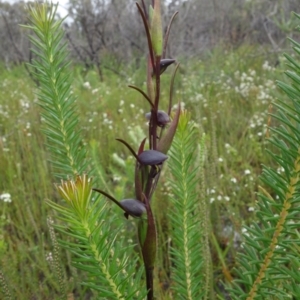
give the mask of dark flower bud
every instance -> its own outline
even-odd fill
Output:
[[[164,154],[158,151],[154,150],[147,150],[138,155],[139,162],[144,165],[158,165],[163,163],[163,162],[169,157]]]
[[[160,127],[163,127],[168,123],[170,122],[170,118],[168,114],[165,112],[161,110],[158,110],[157,115],[157,120],[158,124],[156,124]],[[151,116],[151,112],[149,112],[145,114],[146,119],[149,120],[150,120]]]
[[[175,135],[179,120],[181,112],[181,107],[179,102],[179,104],[177,110],[173,119],[167,131],[162,137],[159,141],[158,145],[157,146],[157,150],[165,154],[166,154],[171,146],[173,139]]]
[[[167,68],[167,67],[174,63],[177,60],[173,59],[161,59],[160,62],[160,76]],[[154,76],[155,75],[153,71],[152,76]]]
[[[162,74],[167,68],[169,66],[175,62],[175,59],[161,59],[160,62],[160,74]]]
[[[133,217],[140,217],[146,212],[146,208],[144,204],[144,203],[135,199],[124,199],[119,202],[121,207],[122,207],[125,212],[125,216],[127,219],[129,214],[130,215]]]

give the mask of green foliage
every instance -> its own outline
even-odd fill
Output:
[[[207,159],[203,175],[206,186],[202,187],[199,203],[207,203],[210,207],[213,220],[214,239],[210,245],[213,275],[210,282],[220,299],[225,298],[220,282],[225,281],[224,266],[231,272],[238,249],[234,239],[239,236],[241,225],[248,224],[257,219],[252,212],[258,188],[256,180],[261,171],[261,164],[272,166],[276,172],[279,165],[272,162],[272,157],[264,155],[264,136],[269,134],[264,125],[269,124],[267,114],[268,106],[274,98],[273,78],[280,78],[281,67],[272,67],[278,58],[259,53],[260,49],[244,45],[232,53],[222,49],[213,51],[203,60],[191,60],[179,71],[182,76],[177,83],[178,95],[185,103],[185,107],[192,112],[192,117],[207,135],[205,141]],[[43,199],[57,200],[57,195],[54,191],[49,165],[45,163],[48,157],[40,130],[40,116],[35,104],[34,87],[21,68],[0,71],[0,194],[7,192],[11,194],[12,203],[0,202],[0,231],[1,241],[0,250],[1,270],[12,299],[58,299],[62,297],[58,280],[50,260],[52,249],[46,221],[50,210]],[[78,98],[76,104],[80,113],[78,121],[85,142],[91,147],[92,167],[95,181],[117,197],[126,197],[132,194],[132,179],[131,159],[126,150],[117,146],[115,132],[124,139],[130,139],[131,132],[136,133],[137,126],[147,134],[144,115],[148,110],[147,103],[142,102],[139,94],[125,87],[129,84],[138,85],[143,82],[141,74],[144,70],[140,69],[131,74],[123,65],[124,72],[133,75],[125,81],[109,73],[105,73],[106,82],[98,83],[97,74],[92,70],[80,78],[81,66],[69,67],[78,70],[72,88]],[[91,199],[101,220],[105,218],[101,228],[104,236],[109,237],[108,232],[117,234],[116,242],[107,258],[98,257],[112,273],[116,270],[117,258],[122,266],[126,258],[129,264],[118,274],[130,274],[137,258],[137,251],[124,250],[130,255],[125,258],[123,247],[137,240],[133,233],[135,224],[122,222],[122,213],[111,209],[100,200]],[[76,270],[71,263],[70,255],[63,255],[60,261],[64,273],[67,292],[76,299],[92,299],[98,296],[78,284],[84,282],[90,286],[102,287],[91,272],[96,272],[107,283],[109,277],[88,266],[99,262],[91,247],[96,240],[84,237],[77,243],[67,245],[74,253],[76,267],[83,268],[78,254],[86,253],[83,258],[87,264],[87,271]],[[163,250],[172,246],[173,236],[170,227],[165,227],[169,187],[162,175],[162,184],[153,200],[158,226],[159,250],[156,289],[162,288],[159,299],[175,299],[175,281],[171,282],[168,274],[172,265],[172,274],[177,270],[166,258],[169,252]],[[282,244],[290,244],[286,258],[282,256],[277,269],[272,261],[272,272],[283,272],[289,279],[277,279],[278,289],[285,287],[287,295],[299,295],[296,273],[299,268],[298,234],[296,230],[291,230],[292,223],[282,229]],[[270,188],[262,189],[261,203],[266,203],[271,207],[266,224],[258,222],[259,230],[270,223],[270,228],[276,226],[282,202]],[[295,125],[298,91],[296,82],[285,87],[293,96],[294,108],[285,101],[276,103],[288,110],[288,117],[295,121],[287,121],[284,116],[279,115],[270,121],[272,126],[282,122],[279,117],[286,123]],[[73,218],[71,225],[63,228],[67,233],[82,234],[86,232],[83,224],[67,205],[60,203],[69,218]],[[291,61],[289,69],[300,72],[293,57],[286,56]],[[212,147],[216,147],[214,155],[215,177],[211,176],[212,156]],[[125,161],[124,168],[115,162],[114,153]],[[168,69],[162,78],[162,85],[169,81]],[[278,147],[269,146],[276,155],[280,155]],[[247,285],[237,283],[242,289],[241,294],[245,293]],[[281,249],[277,247],[273,253],[278,259]],[[71,169],[59,169],[60,177]],[[122,101],[130,99],[130,105],[125,107]],[[295,136],[285,143],[289,146],[294,142]],[[288,211],[288,219],[293,217],[292,207]],[[287,240],[287,229],[294,237]],[[200,270],[207,270],[205,259]],[[163,102],[167,96],[166,91],[162,90]],[[207,294],[207,286],[202,280],[199,285],[204,286]],[[239,297],[239,292],[233,292],[233,297]],[[112,245],[113,241],[108,238],[107,245]],[[242,270],[242,275],[253,278]],[[141,273],[140,268],[137,274],[137,282]],[[289,167],[293,156],[288,157]],[[287,74],[297,80],[293,73]],[[211,128],[215,127],[215,138]],[[93,205],[87,209],[95,217],[91,211]],[[105,293],[111,293],[113,289],[108,289]],[[133,282],[128,278],[126,285]],[[62,226],[62,220],[55,224]],[[274,278],[271,285],[276,286]],[[261,248],[264,242],[258,242]],[[258,229],[250,227],[249,231]],[[265,299],[273,299],[267,295]]]
[[[263,125],[267,123],[266,109],[273,97],[271,83],[274,77],[279,77],[280,69],[270,71],[263,68],[265,56],[253,58],[257,50],[244,46],[235,52],[216,51],[204,61],[192,61],[187,64],[184,75],[178,80],[177,87],[187,109],[192,112],[192,117],[207,134],[206,139],[207,155],[210,155],[211,132],[207,104],[211,106],[212,116],[216,130],[217,154],[220,161],[216,162],[218,178],[213,180],[206,173],[210,168],[210,163],[205,168],[206,187],[201,195],[211,202],[212,215],[219,213],[213,224],[217,244],[230,273],[236,251],[233,241],[233,232],[240,233],[240,224],[249,224],[253,218],[253,212],[247,209],[253,206],[257,189],[256,177],[261,171],[261,163],[269,165],[271,160],[264,155],[263,137],[259,133],[265,134]],[[47,226],[47,217],[51,211],[43,199],[57,199],[49,166],[46,162],[48,155],[44,145],[45,139],[40,130],[40,117],[34,94],[35,89],[33,84],[22,69],[2,70],[0,74],[0,97],[1,101],[0,114],[1,133],[0,152],[0,191],[11,193],[12,203],[1,203],[1,233],[3,237],[0,255],[2,261],[1,266],[13,299],[51,299],[60,297],[60,289],[49,259],[53,249]],[[79,126],[87,144],[91,146],[92,168],[98,172],[94,177],[95,185],[102,186],[118,199],[132,196],[132,182],[131,155],[114,140],[116,135],[137,144],[130,136],[142,130],[147,135],[144,114],[148,111],[147,104],[142,101],[138,93],[126,87],[127,83],[137,85],[141,82],[141,74],[143,70],[139,69],[126,81],[110,73],[105,73],[105,83],[98,82],[96,72],[90,71],[82,80],[75,76],[72,88],[78,98],[76,105],[79,109]],[[170,265],[167,261],[168,243],[170,235],[164,212],[168,208],[165,181],[165,175],[161,179],[161,183],[154,198],[156,219],[158,223],[159,250],[156,289],[160,289],[158,299],[173,299],[168,288],[170,280],[168,275]],[[88,275],[72,267],[70,255],[62,254],[61,259],[61,266],[67,273],[66,281],[67,291],[80,299],[92,299],[91,292],[79,285]],[[111,217],[117,212],[119,218],[112,221],[113,227],[108,226],[109,220],[105,223],[107,230],[113,230],[122,224],[121,235],[127,240],[136,241],[133,224],[125,224],[121,212],[117,209],[109,210]],[[224,280],[222,273],[223,267],[216,256],[215,246],[211,246],[213,277],[210,283],[221,296],[222,291],[216,283]],[[250,76],[254,80],[246,87],[253,92],[242,97],[236,90],[249,81]],[[125,167],[118,166],[113,156],[114,152],[125,161]],[[228,219],[232,220],[232,229],[226,236],[222,229],[228,225]],[[169,81],[168,69],[162,78],[162,85]],[[241,74],[245,72],[247,76],[235,77],[237,63]],[[265,98],[256,97],[265,90]],[[90,88],[83,86],[83,82],[90,82]],[[162,90],[163,102],[166,97],[166,91]],[[124,105],[122,100],[130,101],[128,106]],[[252,174],[244,175],[246,169],[250,170]],[[138,254],[133,252],[133,262]],[[213,189],[215,193],[205,194]],[[236,110],[236,118],[231,117]],[[214,87],[210,92],[208,86]],[[270,67],[273,60],[269,60]],[[136,140],[140,140],[139,133]],[[77,66],[72,68],[81,69]]]
[[[48,200],[48,204],[60,214],[56,217],[63,222],[61,224],[57,223],[53,225],[56,230],[62,234],[64,238],[59,240],[59,244],[72,254],[72,260],[75,267],[84,271],[88,274],[88,277],[82,280],[82,284],[98,292],[98,296],[102,298],[115,299],[143,299],[146,294],[141,292],[140,281],[142,268],[136,273],[136,265],[137,259],[128,260],[128,256],[129,247],[124,247],[125,241],[118,229],[109,229],[110,225],[116,222],[115,217],[111,217],[107,216],[108,209],[107,205],[103,205],[101,200],[92,201],[91,198],[92,181],[85,175],[81,177],[77,177],[76,181],[66,181],[57,187],[60,194],[69,206],[57,204]],[[77,242],[67,240],[66,237],[73,237]],[[128,251],[124,254],[124,249]]]
[[[44,119],[43,131],[47,137],[47,145],[52,155],[51,162],[54,167],[54,171],[58,178],[65,178],[71,175],[81,174],[87,168],[86,153],[86,149],[83,147],[81,138],[78,131],[78,117],[75,111],[75,98],[71,90],[71,74],[68,68],[69,63],[67,59],[66,43],[62,41],[64,32],[61,27],[63,20],[55,20],[57,6],[39,5],[29,8],[31,25],[25,27],[32,30],[35,35],[30,35],[30,42],[36,47],[30,50],[36,55],[36,59],[34,59],[31,66],[40,85],[38,95],[41,107],[43,108],[42,116]]]
[[[171,230],[170,235],[172,240],[172,244],[170,250],[172,264],[171,273],[171,280],[174,282],[172,287],[175,299],[201,299],[204,294],[203,284],[198,284],[203,282],[203,259],[202,250],[203,229],[201,224],[202,215],[199,214],[199,202],[197,185],[199,180],[199,164],[195,163],[195,158],[197,147],[197,135],[195,125],[191,123],[187,114],[183,112],[180,117],[177,131],[170,152],[169,170],[172,175],[170,182],[171,188],[170,207],[167,215],[170,219]]]
[[[133,254],[131,246],[124,246],[124,237],[119,235],[122,223],[118,222],[114,219],[107,216],[108,207],[99,200],[91,201],[92,181],[85,176],[77,177],[76,181],[70,180],[62,183],[58,190],[67,205],[62,205],[51,201],[47,202],[58,214],[55,224],[50,224],[50,231],[54,245],[54,268],[59,281],[61,297],[65,296],[66,290],[63,283],[64,278],[60,270],[56,259],[58,255],[52,226],[64,236],[58,243],[72,254],[73,265],[80,270],[85,271],[89,275],[81,280],[82,284],[98,292],[99,297],[114,299],[140,299],[144,297],[140,289],[139,283],[141,273],[136,266],[137,259],[133,258],[132,263],[128,265],[128,255]],[[40,104],[44,111],[41,115],[45,118],[44,132],[48,141],[48,147],[51,151],[52,157],[51,161],[55,169],[57,177],[65,178],[71,175],[75,176],[83,172],[87,168],[86,151],[77,131],[78,118],[74,109],[75,99],[71,92],[70,72],[66,70],[68,66],[67,58],[66,45],[62,44],[63,32],[61,28],[62,21],[56,21],[55,16],[57,5],[38,4],[29,8],[32,24],[26,27],[33,30],[36,36],[30,38],[35,47],[32,51],[38,58],[33,63],[32,67],[36,69],[35,74],[40,83],[39,94]],[[100,181],[105,182],[103,169],[97,168],[95,174],[100,175]],[[123,250],[127,250],[127,255],[124,255]],[[119,241],[115,240],[119,236]],[[135,276],[133,282],[133,272]]]
[[[287,299],[287,295],[298,299],[300,295],[299,286],[300,282],[299,273],[299,248],[300,244],[299,235],[299,217],[300,207],[299,203],[300,173],[300,134],[299,130],[300,118],[300,108],[299,104],[300,90],[300,66],[298,61],[289,55],[286,56],[290,70],[285,72],[292,82],[287,84],[280,81],[277,83],[290,100],[279,99],[274,104],[278,111],[271,116],[281,125],[270,128],[271,134],[270,142],[273,147],[272,151],[268,150],[269,154],[283,171],[279,173],[275,168],[264,166],[261,180],[272,191],[261,193],[257,204],[256,221],[246,228],[247,232],[244,235],[243,253],[239,255],[239,267],[237,271],[237,278],[234,282],[231,293],[233,299]],[[300,44],[292,40],[296,54],[300,54]]]

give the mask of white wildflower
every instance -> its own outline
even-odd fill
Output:
[[[53,261],[53,259],[52,252],[49,252],[46,256],[46,260],[49,261]]]
[[[245,175],[247,175],[251,174],[251,171],[248,169],[247,168],[244,172]]]
[[[4,193],[0,195],[0,200],[2,200],[4,202],[11,203],[12,202],[11,197],[12,196],[8,193]]]
[[[87,89],[91,89],[91,86],[89,82],[84,82],[83,85],[83,87]]]
[[[262,70],[268,71],[272,70],[272,67],[270,66],[268,61],[265,61],[262,67],[264,69]]]
[[[229,179],[232,181],[230,182],[237,183],[237,179],[233,177],[234,178]]]
[[[115,176],[117,175],[113,176],[113,180],[114,182],[118,182],[121,181],[122,177],[120,176]]]

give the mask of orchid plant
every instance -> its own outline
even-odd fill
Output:
[[[144,25],[148,43],[147,88],[147,93],[135,86],[129,86],[138,91],[145,99],[149,103],[151,112],[145,115],[149,122],[149,150],[145,149],[146,138],[141,142],[137,154],[134,150],[127,142],[121,139],[116,139],[125,145],[135,158],[135,189],[134,198],[119,201],[101,189],[94,188],[93,190],[102,194],[119,206],[124,212],[126,219],[130,216],[141,219],[138,226],[138,234],[146,275],[146,282],[148,294],[148,299],[153,299],[153,271],[155,263],[157,243],[157,232],[153,212],[151,208],[151,199],[157,185],[163,165],[167,158],[167,153],[172,143],[173,138],[175,134],[180,114],[180,105],[178,105],[176,113],[168,129],[164,133],[164,130],[170,121],[170,116],[172,104],[172,93],[175,75],[179,65],[177,63],[171,83],[169,99],[169,107],[167,112],[160,110],[160,77],[170,64],[176,63],[174,59],[165,58],[169,33],[172,22],[177,13],[172,17],[164,39],[163,40],[160,4],[160,0],[153,0],[148,12],[143,0],[141,7],[137,2],[136,4]]]

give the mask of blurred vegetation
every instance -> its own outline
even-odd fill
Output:
[[[222,43],[228,46],[237,48],[247,43],[261,46],[261,49],[268,46],[273,53],[288,48],[287,36],[294,38],[298,36],[295,30],[297,23],[296,19],[292,12],[299,10],[299,0],[207,0],[161,0],[163,19],[166,23],[177,10],[179,13],[175,20],[170,36],[170,42],[168,48],[168,56],[178,58],[179,55],[196,58],[217,47]],[[140,57],[144,56],[146,48],[145,38],[140,17],[134,4],[137,1],[95,0],[65,0],[60,2],[58,13],[64,17],[67,11],[69,16],[64,25],[69,50],[73,61],[79,62],[88,69],[94,69],[98,74],[99,78],[104,79],[102,72],[109,70],[121,76],[127,76],[121,66],[135,60],[136,65],[140,67]],[[34,56],[30,51],[31,44],[27,37],[27,32],[18,25],[28,23],[28,14],[25,6],[33,2],[31,1],[14,0],[14,1],[0,0],[0,60],[5,64],[6,68],[32,60]],[[145,0],[146,6],[150,4],[152,0]],[[167,24],[163,23],[165,32]]]
[[[215,288],[223,298],[223,283],[234,266],[236,254],[241,240],[241,226],[253,220],[253,207],[256,200],[262,164],[273,165],[265,153],[265,139],[270,134],[266,126],[274,124],[266,113],[274,111],[271,105],[276,91],[274,79],[281,79],[284,63],[280,54],[266,55],[267,49],[262,50],[258,47],[244,45],[233,51],[218,48],[197,60],[182,60],[176,84],[176,101],[180,100],[186,109],[191,112],[196,124],[207,136],[206,140],[209,156],[206,171],[207,188],[206,195],[211,208],[211,221],[214,227],[214,237],[211,241]],[[14,299],[54,299],[59,293],[59,284],[53,270],[53,248],[47,223],[51,209],[45,205],[45,199],[58,199],[53,187],[54,182],[44,144],[44,137],[40,129],[42,123],[35,93],[37,89],[22,66],[8,70],[2,67],[0,73],[0,256],[0,269]],[[93,158],[92,168],[102,167],[106,175],[106,189],[111,191],[119,200],[128,197],[133,186],[132,159],[124,147],[117,146],[116,136],[129,141],[134,145],[145,135],[147,106],[138,93],[128,88],[128,84],[145,87],[144,68],[136,69],[134,65],[123,66],[123,72],[131,75],[125,78],[104,69],[105,81],[100,82],[96,69],[87,71],[80,66],[73,66],[74,81],[73,92],[77,96],[83,140],[90,148]],[[93,299],[92,295],[76,284],[78,278],[84,276],[73,268],[66,253],[61,253],[61,259],[66,279],[66,285],[71,299]],[[161,243],[168,243],[162,211],[167,207],[168,188],[163,176],[154,201]],[[167,267],[163,263],[163,256],[168,254],[161,253],[158,258],[157,285],[163,294],[169,287]],[[167,98],[169,77],[171,72],[167,71],[162,78],[162,99]]]

